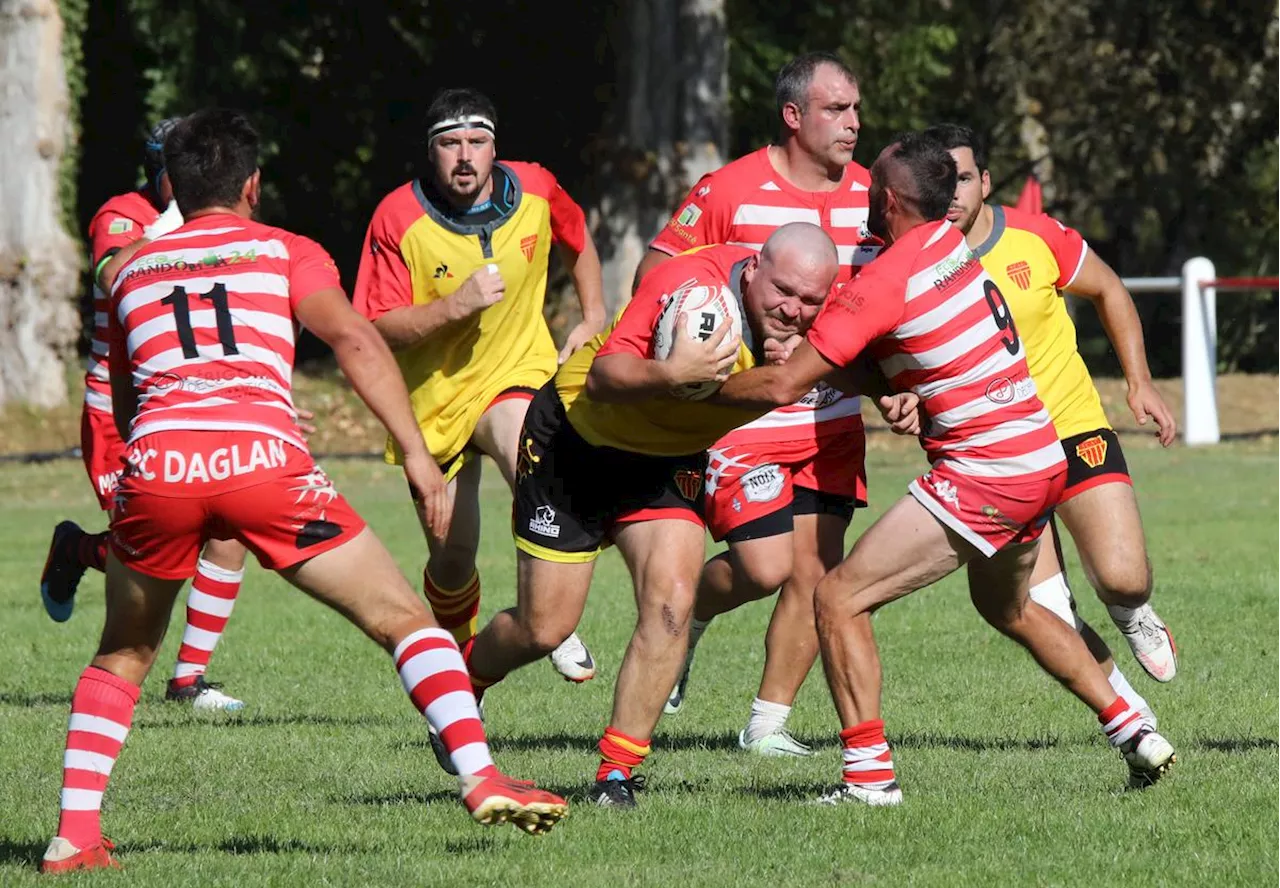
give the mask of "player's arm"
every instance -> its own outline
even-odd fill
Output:
[[[687,334],[687,315],[681,313],[676,322],[677,333],[671,351],[665,360],[650,359],[631,351],[616,351],[596,355],[585,379],[585,391],[591,400],[603,403],[624,403],[644,400],[669,394],[677,386],[726,380],[735,365],[741,342],[738,336],[730,336],[730,324],[724,324],[704,341]]]
[[[806,340],[797,346],[784,363],[755,368],[731,376],[710,400],[730,406],[749,408],[773,408],[795,403],[817,383],[833,374],[838,368],[831,363]]]
[[[1177,432],[1175,418],[1153,384],[1145,350],[1145,341],[1140,319],[1132,299],[1120,278],[1108,264],[1087,247],[1079,270],[1067,287],[1072,292],[1090,301],[1097,310],[1105,332],[1118,357],[1128,385],[1128,404],[1138,422],[1144,426],[1151,418],[1157,423],[1159,440],[1166,447],[1174,442]]]
[[[638,265],[633,281],[632,294],[638,289],[642,280],[649,272],[668,259],[673,255],[650,246]]]
[[[130,425],[137,412],[138,403],[137,394],[134,388],[126,338],[117,317],[116,308],[112,303],[108,313],[108,368],[112,400],[113,420],[121,440],[128,441],[130,437]]]
[[[448,296],[428,303],[393,308],[377,316],[373,322],[374,327],[391,349],[398,350],[412,347],[458,323],[466,320],[502,299],[505,292],[505,285],[496,265],[490,264],[473,273],[458,289]]]
[[[582,316],[581,322],[570,331],[559,353],[559,362],[562,363],[590,339],[604,329],[606,320],[604,306],[602,269],[598,252],[590,235],[584,228],[581,250],[575,251],[572,246],[562,241],[557,241],[556,246],[562,260],[569,272],[578,298]]]
[[[448,529],[447,487],[437,465],[428,452],[412,408],[404,379],[386,342],[370,322],[354,310],[341,288],[329,287],[310,294],[296,303],[295,311],[298,321],[332,349],[339,366],[357,394],[384,426],[403,452],[405,473],[414,491],[414,497],[426,514],[429,525],[439,538],[444,538]]]
[[[148,238],[142,237],[121,248],[110,251],[99,261],[95,269],[95,282],[104,293],[110,293],[112,288],[119,273],[141,248],[150,242]]]

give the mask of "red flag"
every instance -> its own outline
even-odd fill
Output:
[[[1015,205],[1015,209],[1031,213],[1039,214],[1043,212],[1043,197],[1041,185],[1035,175],[1030,175],[1027,179],[1020,195]]]

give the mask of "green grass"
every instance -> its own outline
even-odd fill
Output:
[[[434,764],[421,721],[404,698],[388,659],[338,617],[254,567],[210,673],[250,704],[243,715],[208,718],[160,701],[182,627],[179,608],[107,795],[103,825],[119,843],[126,875],[68,877],[69,885],[98,880],[141,885],[721,885],[1275,885],[1277,869],[1277,453],[1273,442],[1164,453],[1134,446],[1130,454],[1147,521],[1160,611],[1177,633],[1182,657],[1177,681],[1160,686],[1144,678],[1093,595],[1081,595],[1081,609],[1118,651],[1118,662],[1155,708],[1180,760],[1169,780],[1148,792],[1123,792],[1124,766],[1102,739],[1092,716],[975,616],[959,576],[887,608],[876,618],[886,677],[885,713],[907,802],[896,810],[821,809],[800,804],[838,777],[837,725],[819,670],[809,677],[791,721],[798,736],[818,746],[811,760],[775,762],[746,757],[734,745],[759,677],[767,602],[718,619],[702,644],[685,711],[659,725],[639,811],[623,813],[575,805],[572,816],[546,839],[474,826],[450,796],[454,785]],[[65,722],[74,680],[94,651],[103,611],[99,577],[88,576],[75,617],[61,627],[46,620],[35,589],[50,528],[62,516],[101,526],[78,463],[0,467],[0,613],[0,885],[35,884],[34,866],[55,827]],[[634,618],[629,581],[615,552],[602,557],[582,630],[602,666],[598,679],[582,687],[567,685],[543,662],[516,674],[487,697],[487,719],[500,765],[579,799],[595,767],[594,745],[608,717],[613,678]],[[414,577],[424,551],[397,472],[373,462],[338,462],[326,467]],[[486,615],[513,600],[513,551],[506,531],[509,497],[489,471],[482,560]],[[875,452],[870,470],[877,507],[889,505],[923,463],[918,454]]]

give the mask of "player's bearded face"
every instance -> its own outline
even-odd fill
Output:
[[[495,143],[492,135],[484,129],[449,131],[434,140],[430,149],[433,168],[438,184],[450,193],[463,198],[475,197],[488,184],[496,155]]]
[[[989,189],[989,177],[984,177],[978,169],[971,149],[967,147],[951,149],[949,152],[955,161],[957,168],[957,187],[946,217],[963,232],[968,233],[981,209]]]
[[[873,178],[868,197],[869,202],[867,228],[875,236],[888,243],[890,239],[886,212],[887,194],[882,185]]]

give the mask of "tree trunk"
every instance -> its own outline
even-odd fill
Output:
[[[728,136],[727,36],[723,0],[629,0],[622,8],[611,35],[618,62],[618,80],[609,132],[598,148],[596,201],[589,218],[604,267],[604,297],[610,315],[629,299],[634,272],[651,239],[666,222],[685,192],[700,176],[722,165]]]
[[[69,128],[69,102],[62,52],[63,24],[55,0],[0,0],[0,405],[13,400],[47,408],[67,399],[66,362],[72,357],[79,324],[74,302],[80,265],[77,244],[62,227],[59,200],[59,171]]]

